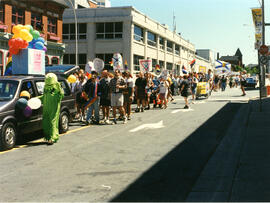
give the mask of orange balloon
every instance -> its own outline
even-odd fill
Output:
[[[23,25],[19,24],[14,26],[13,25],[12,32],[15,34],[19,34],[20,31],[23,27]]]

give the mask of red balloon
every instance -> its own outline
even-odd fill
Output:
[[[23,42],[23,47],[21,48],[26,49],[27,48],[29,43],[25,40]]]
[[[15,45],[16,48],[21,49],[22,48],[24,44],[24,40],[20,38],[16,38],[15,41],[16,42]]]
[[[14,47],[10,47],[9,51],[10,55],[17,55],[19,53],[19,49]]]
[[[15,42],[15,39],[13,38],[9,40],[8,43],[9,47],[10,47],[14,46]]]

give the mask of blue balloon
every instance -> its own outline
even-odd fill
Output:
[[[17,102],[16,101],[16,106],[22,110],[24,110],[26,108],[28,101],[24,98],[19,98]]]
[[[34,48],[39,50],[43,50],[44,46],[45,45],[41,42],[39,41],[34,44]]]
[[[45,39],[41,37],[37,38],[36,40],[43,43],[44,44],[45,43]]]
[[[4,75],[7,76],[13,75],[12,74],[12,66],[9,66],[5,71]]]

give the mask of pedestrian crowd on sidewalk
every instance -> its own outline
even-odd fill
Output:
[[[94,124],[98,125],[102,123],[107,124],[117,124],[118,120],[123,121],[124,124],[131,120],[131,105],[136,102],[137,106],[135,110],[136,113],[143,112],[151,109],[150,105],[152,102],[154,108],[167,109],[168,103],[173,101],[175,95],[180,95],[184,98],[185,104],[184,109],[189,109],[189,104],[188,97],[192,95],[192,104],[195,101],[198,84],[204,82],[208,84],[211,90],[218,91],[218,89],[225,91],[228,81],[231,88],[234,86],[237,87],[239,82],[243,87],[244,76],[242,73],[237,81],[231,77],[221,76],[214,75],[210,69],[207,73],[190,73],[179,76],[171,74],[167,76],[156,76],[150,72],[139,72],[136,76],[136,78],[128,71],[121,72],[117,69],[112,73],[104,69],[99,75],[95,70],[91,72],[90,77],[88,77],[84,70],[80,68],[80,71],[74,74],[78,80],[72,84],[72,91],[76,98],[76,104],[77,112],[75,119],[86,123],[87,125]],[[120,115],[121,116],[117,117],[117,109]],[[244,88],[243,89],[243,95],[245,95]],[[101,110],[102,115],[99,114]],[[109,118],[111,114],[112,119]]]

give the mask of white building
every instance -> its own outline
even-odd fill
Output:
[[[79,63],[83,68],[87,60],[92,60],[95,58],[100,58],[104,60],[107,69],[111,69],[110,62],[114,53],[121,53],[124,61],[126,60],[132,73],[136,72],[140,70],[139,59],[152,59],[153,68],[157,64],[166,69],[170,70],[174,70],[179,74],[183,65],[190,69],[190,62],[195,59],[195,46],[187,40],[184,39],[178,34],[169,30],[168,27],[161,24],[153,20],[132,7],[110,7],[112,8],[80,9],[76,10],[77,20],[78,18],[78,31]],[[70,9],[66,9],[63,16],[63,40],[67,45],[63,63],[66,64],[71,63],[75,63],[75,32],[73,11]],[[200,60],[196,60],[196,65],[199,65]]]

